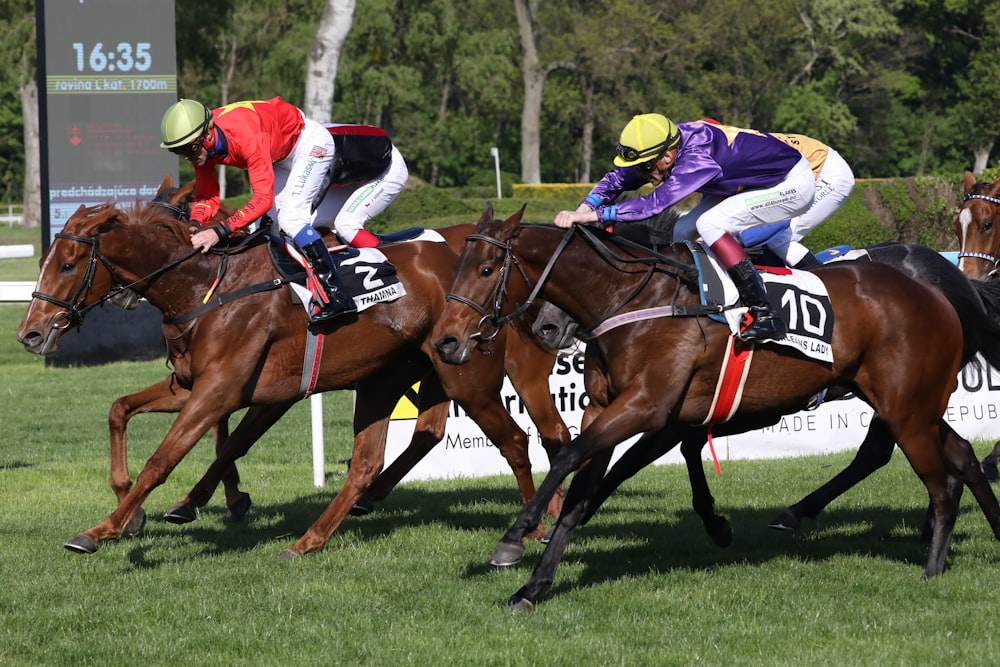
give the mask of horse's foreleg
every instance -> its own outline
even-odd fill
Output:
[[[562,511],[552,531],[542,557],[526,583],[509,599],[507,604],[517,611],[528,611],[533,609],[538,598],[551,587],[561,558],[597,489],[610,460],[613,450],[606,450],[587,460],[574,476],[569,488]]]
[[[205,382],[193,391],[160,445],[147,462],[132,487],[109,517],[96,526],[80,534],[65,544],[67,549],[82,553],[92,553],[97,550],[100,541],[120,538],[127,523],[152,490],[164,482],[170,473],[194,446],[205,432],[224,415],[238,409],[238,395],[227,395],[225,387]]]
[[[681,435],[688,427],[676,425],[666,427],[659,431],[644,434],[618,459],[604,477],[587,506],[580,523],[586,525],[599,508],[620,485],[665,454],[679,443]]]
[[[871,421],[868,432],[855,457],[849,465],[828,482],[776,516],[769,524],[771,528],[787,530],[797,530],[801,525],[801,519],[805,517],[813,519],[831,502],[878,469],[888,464],[895,446],[894,438],[886,424],[876,417]]]
[[[164,518],[173,523],[187,523],[196,519],[196,509],[204,506],[210,499],[221,480],[227,475],[236,472],[235,461],[245,455],[261,436],[283,416],[296,401],[290,401],[273,405],[253,406],[248,410],[232,434],[221,443],[216,442],[216,457],[202,477],[182,500],[165,513]],[[227,488],[227,505],[235,519],[240,520],[250,509],[250,495],[237,493],[231,497]]]
[[[505,356],[505,369],[513,387],[527,410],[529,416],[538,429],[540,440],[550,463],[558,452],[572,437],[553,401],[549,384],[549,376],[555,361],[556,355],[531,342],[524,340],[518,332],[509,332]],[[560,488],[551,500],[547,509],[548,516],[556,517],[560,515],[563,501],[563,487]]]
[[[593,411],[594,417],[578,436],[560,450],[535,495],[520,512],[511,527],[500,540],[490,560],[491,564],[499,566],[509,566],[519,562],[524,551],[523,538],[536,526],[549,500],[569,474],[577,470],[586,460],[604,452],[611,451],[619,443],[641,432],[662,427],[662,422],[656,425],[657,417],[654,407],[659,401],[651,402],[642,396],[639,388],[632,388],[617,397],[609,407],[598,413]],[[670,397],[666,397],[665,402],[670,403]]]

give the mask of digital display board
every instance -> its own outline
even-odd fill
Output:
[[[177,99],[174,2],[170,0],[36,0],[42,181],[43,250],[81,204],[90,206],[112,201],[124,205],[152,198],[167,173],[177,179],[178,159],[159,147],[161,114]]]

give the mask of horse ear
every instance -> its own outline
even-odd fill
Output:
[[[964,174],[964,193],[967,194],[976,183],[976,178],[974,174],[970,171],[966,170]]]
[[[482,215],[477,224],[479,226],[493,222],[494,218],[494,209],[492,203],[488,202],[485,206],[484,211]]]
[[[196,184],[195,180],[192,180],[180,188],[168,198],[171,204],[178,205],[190,201],[194,192]]]
[[[506,222],[513,225],[517,225],[521,223],[524,213],[526,209],[526,202],[518,211],[509,218]]]
[[[168,189],[174,187],[173,182],[172,175],[168,172],[162,182],[157,193],[159,195]]]

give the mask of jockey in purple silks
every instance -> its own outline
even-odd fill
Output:
[[[615,165],[595,186],[575,211],[561,211],[553,222],[560,227],[590,223],[613,224],[643,220],[656,215],[694,193],[703,195],[697,206],[677,221],[675,241],[701,237],[733,279],[743,303],[747,306],[752,319],[738,336],[742,343],[782,339],[788,327],[771,307],[761,278],[740,243],[732,235],[749,228],[787,220],[803,214],[812,206],[816,184],[809,161],[798,150],[767,133],[701,121],[676,124],[660,114],[635,115],[620,134]],[[792,267],[809,255],[805,247],[788,239],[771,248]],[[637,189],[648,182],[654,189],[646,196],[614,203],[623,192]]]

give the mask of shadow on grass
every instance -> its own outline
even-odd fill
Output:
[[[584,569],[574,581],[556,583],[549,594],[621,579],[643,572],[702,571],[734,565],[760,564],[791,556],[804,561],[819,562],[847,555],[877,556],[913,568],[917,577],[927,559],[927,546],[919,541],[926,507],[902,509],[882,505],[855,509],[833,509],[805,522],[802,530],[795,532],[774,531],[766,526],[784,506],[719,508],[735,528],[733,545],[722,550],[710,542],[699,517],[685,504],[672,506],[654,493],[638,489],[620,489],[588,525],[579,528],[564,557]],[[177,560],[252,550],[271,544],[275,557],[308,529],[337,493],[333,489],[315,492],[286,503],[257,502],[248,518],[236,523],[217,500],[199,511],[199,521],[181,526],[171,525],[152,515],[140,543],[126,541],[132,566],[152,569]],[[472,481],[459,490],[432,490],[404,485],[398,488],[367,517],[346,517],[337,532],[349,531],[352,539],[362,543],[380,541],[400,529],[431,524],[484,535],[484,542],[466,568],[465,578],[476,579],[494,570],[486,561],[496,542],[511,525],[520,507],[517,490],[478,486]],[[543,545],[529,542],[521,568],[527,577],[542,555]],[[970,512],[962,513],[953,539],[956,544],[968,537],[967,530],[989,529],[985,526],[961,522]],[[169,549],[170,539],[183,541],[186,548]]]

